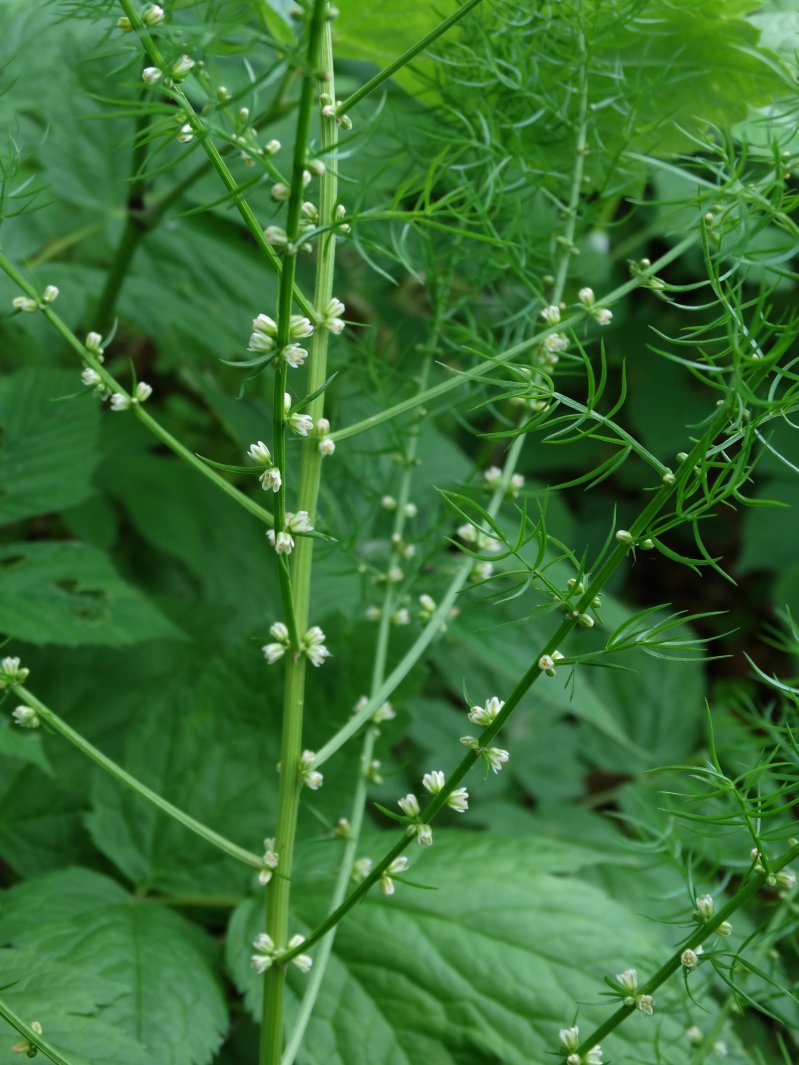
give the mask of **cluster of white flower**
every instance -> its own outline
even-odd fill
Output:
[[[40,719],[38,714],[34,708],[26,705],[18,705],[12,712],[12,717],[17,725],[24,728],[35,728],[40,726]]]
[[[609,309],[597,306],[594,291],[589,287],[582,287],[578,293],[578,298],[581,305],[585,310],[589,311],[597,323],[602,326],[610,325],[613,315]]]
[[[301,783],[311,790],[316,791],[322,787],[324,780],[323,774],[314,768],[315,752],[308,750],[304,750],[301,755],[299,765]]]
[[[575,1025],[568,1028],[560,1029],[559,1036],[563,1050],[567,1051],[566,1065],[603,1065],[603,1052],[598,1044],[587,1051],[585,1055],[581,1055],[576,1051],[580,1044],[579,1027]]]
[[[281,958],[283,951],[277,950],[271,937],[265,933],[260,933],[253,942],[256,953],[251,956],[251,965],[258,974],[262,974]],[[309,955],[300,953],[290,960],[301,972],[306,973],[312,968],[313,960]],[[301,946],[305,939],[303,935],[297,934],[289,939],[287,951],[292,951]]]
[[[478,753],[481,757],[489,770],[495,774],[499,773],[503,767],[509,760],[510,755],[507,750],[495,747],[486,748],[481,746],[477,738],[470,736],[464,736],[460,738],[460,743],[468,747]]]
[[[305,654],[313,666],[320,667],[331,654],[325,644],[325,634],[319,626],[312,626],[306,632],[300,642],[299,654]],[[270,634],[274,637],[274,641],[263,646],[262,651],[269,664],[274,664],[282,658],[286,652],[290,650],[290,636],[287,626],[282,622],[274,622],[270,628]]]
[[[652,1015],[654,1010],[654,999],[650,994],[638,994],[638,978],[636,969],[630,968],[616,975],[615,980],[623,999],[624,1005],[629,1006],[634,1006],[641,1012],[648,1015]]]
[[[278,554],[289,554],[293,551],[295,543],[293,534],[300,534],[310,532],[313,528],[307,511],[300,511],[296,513],[286,512],[284,528],[276,532],[272,529],[268,530],[266,535],[270,544]]]
[[[345,114],[337,115],[337,110],[341,105],[341,100],[334,100],[328,93],[321,93],[319,99],[322,117],[329,119],[334,119],[337,125],[346,130],[352,129],[352,123],[349,117]]]
[[[408,866],[408,860],[406,856],[400,855],[391,862],[380,878],[380,887],[384,896],[389,897],[393,895],[395,891],[393,876],[406,870]]]
[[[274,493],[278,492],[282,483],[281,473],[278,467],[273,463],[270,451],[263,441],[259,441],[249,446],[247,456],[260,466],[264,467],[263,471],[259,476],[259,480],[264,490],[270,490]]]
[[[0,691],[9,688],[13,688],[18,685],[23,684],[30,674],[30,670],[22,665],[19,657],[13,656],[8,656],[0,659]]]
[[[696,907],[692,915],[697,922],[702,923],[709,921],[715,916],[715,904],[711,894],[705,894],[695,898]],[[715,930],[717,934],[725,937],[731,935],[733,930],[731,923],[724,919]]]
[[[483,473],[484,480],[487,486],[492,490],[498,487],[502,478],[503,472],[498,466],[490,466]],[[510,478],[507,488],[508,493],[513,499],[517,498],[525,483],[525,479],[523,475],[515,472]]]
[[[27,313],[32,313],[42,309],[46,306],[53,303],[59,297],[59,290],[57,286],[51,284],[46,286],[42,295],[41,301],[27,296],[17,296],[12,299],[12,306],[15,310]]]
[[[144,403],[152,394],[152,386],[143,381],[139,381],[136,385],[132,396],[119,392],[113,392],[110,397],[110,409],[115,412],[121,412],[127,410],[132,406]]]
[[[262,860],[263,864],[258,876],[259,883],[263,886],[267,885],[272,878],[273,872],[278,866],[279,862],[279,855],[275,849],[275,839],[270,837],[264,840],[264,854]]]
[[[556,675],[556,664],[564,659],[563,655],[560,651],[556,650],[549,654],[545,654],[540,657],[538,661],[538,668],[552,678]]]
[[[497,697],[490,697],[483,706],[472,706],[468,712],[469,721],[482,727],[492,724],[501,711],[505,702]]]

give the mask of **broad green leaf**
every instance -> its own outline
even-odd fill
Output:
[[[27,368],[0,380],[0,524],[15,521],[35,515],[57,511],[81,502],[91,494],[91,477],[97,458],[98,405],[94,397],[83,392],[79,373],[39,367]]]
[[[540,871],[535,837],[522,846],[518,839],[476,837],[438,835],[430,852],[410,851],[409,878],[433,886],[435,890],[416,890],[399,882],[391,900],[375,892],[341,923],[316,1013],[310,1026],[302,1060],[307,1065],[417,1065],[449,1065],[465,1061],[529,1065],[559,1051],[558,1030],[577,1020],[585,1034],[611,1010],[600,997],[604,978],[633,965],[643,977],[664,960],[670,936],[599,889],[579,879],[552,876]],[[607,1057],[620,1061],[633,1052],[637,1061],[653,1059],[653,1038],[659,1038],[661,1055],[672,1065],[687,1065],[692,1056],[680,1017],[668,1007],[684,994],[676,983],[657,995],[658,1023],[647,1028],[636,1016],[603,1043]],[[251,1009],[258,1003],[260,981],[247,966],[251,940],[262,928],[262,904],[254,899],[241,905],[232,918],[227,944],[228,964]],[[302,913],[322,914],[324,894],[306,898]]]
[[[195,660],[191,675],[175,676],[167,686],[155,692],[141,691],[142,708],[131,726],[120,761],[129,772],[207,825],[248,849],[258,851],[273,822],[277,789],[276,765],[279,760],[279,732],[267,722],[276,721],[281,695],[278,676],[270,675],[258,647],[250,643],[226,650],[224,659]],[[97,847],[135,884],[145,883],[162,892],[227,896],[240,894],[254,882],[254,873],[197,838],[104,773],[96,773],[92,793],[92,810],[86,822]]]
[[[53,541],[4,545],[0,550],[0,630],[19,639],[36,644],[56,644],[75,646],[82,643],[108,646],[129,644],[155,638],[180,639],[181,632],[137,590],[120,578],[106,555],[92,547],[78,543]]]
[[[214,964],[214,948],[204,933],[170,909],[140,897],[130,897],[116,882],[89,870],[69,869],[21,884],[5,893],[0,921],[0,942],[71,967],[78,982],[84,973],[94,987],[99,980],[106,985],[106,1004],[97,1011],[98,1019],[118,1032],[132,1050],[124,1060],[141,1061],[140,1050],[164,1065],[199,1065],[210,1060],[227,1025],[225,1005]],[[51,982],[43,979],[41,990],[31,981],[25,991],[31,996],[41,995],[37,1014],[45,1027],[47,1002],[52,992]]]
[[[42,745],[41,736],[27,729],[22,729],[15,725],[10,718],[3,715],[0,719],[0,758],[9,758],[30,763],[37,766],[46,773],[52,776],[52,770]]]

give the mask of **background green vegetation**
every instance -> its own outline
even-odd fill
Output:
[[[665,764],[699,765],[707,757],[707,699],[720,759],[732,776],[766,762],[772,736],[759,714],[776,698],[755,683],[747,658],[791,681],[798,647],[773,635],[799,601],[794,510],[722,508],[701,534],[732,578],[641,552],[615,578],[602,615],[609,630],[635,609],[666,603],[689,613],[725,612],[698,623],[718,659],[672,662],[627,652],[624,671],[578,669],[572,683],[541,682],[501,737],[512,756],[506,773],[470,784],[474,809],[444,826],[409,878],[390,902],[374,894],[344,921],[300,1062],[317,1065],[528,1065],[556,1049],[558,1026],[602,1020],[601,978],[631,966],[650,973],[672,948],[693,905],[689,882],[720,896],[748,869],[749,837],[739,824],[686,824],[665,792],[698,789],[684,773],[650,773]],[[160,446],[131,415],[111,415],[81,388],[77,361],[39,314],[4,318],[0,400],[0,631],[28,667],[36,694],[111,757],[179,807],[253,850],[274,824],[281,679],[259,654],[280,599],[262,526]],[[337,430],[413,393],[426,351],[434,353],[433,381],[529,335],[561,251],[557,243],[575,153],[574,26],[567,4],[486,4],[358,111],[340,163],[352,234],[341,246],[336,290],[354,325],[333,348],[328,416]],[[250,316],[275,306],[276,283],[210,171],[189,185],[140,241],[115,293],[113,278],[132,188],[150,210],[204,160],[197,144],[178,145],[168,105],[161,120],[141,104],[140,54],[115,28],[116,5],[6,1],[0,7],[1,60],[10,83],[0,105],[4,149],[2,252],[39,283],[59,285],[58,313],[77,331],[114,329],[107,365],[153,383],[157,417],[193,451],[233,465],[271,426],[269,384],[220,361],[241,359]],[[255,878],[122,789],[54,735],[19,733],[5,711],[0,722],[0,981],[5,999],[77,1063],[251,1064],[260,992],[247,960],[262,908]],[[689,232],[713,195],[738,196],[748,220],[744,181],[764,182],[790,218],[798,139],[786,68],[799,44],[799,18],[788,1],[583,3],[589,47],[590,152],[566,302],[585,284],[604,294],[629,278],[628,260],[656,259]],[[312,618],[326,630],[334,657],[312,680],[306,746],[321,746],[368,688],[375,628],[364,618],[389,552],[390,519],[378,501],[398,488],[396,451],[415,416],[342,441],[324,468],[322,514],[337,543],[318,550]],[[456,760],[465,704],[509,691],[553,624],[508,577],[467,591],[445,633],[392,699],[398,715],[378,740],[382,779],[369,798],[390,806],[428,770]],[[723,1038],[732,1063],[794,1061],[797,975],[795,900],[773,928],[773,891],[735,920],[737,944],[761,927],[749,948],[759,970],[739,983],[763,1008],[738,1012],[729,990],[708,965],[691,978],[692,1001],[678,977],[658,997],[655,1018],[634,1017],[612,1037],[612,1060],[696,1064]],[[612,391],[629,390],[618,420],[664,462],[688,447],[690,426],[708,415],[715,397],[673,359],[730,341],[692,285],[707,278],[700,241],[665,272],[686,295],[638,289],[618,305],[602,338]],[[480,470],[502,461],[507,441],[490,435],[514,416],[494,386],[469,385],[423,414],[410,529],[417,550],[402,593],[440,595],[458,557],[445,543],[459,521],[438,489],[464,491],[485,503]],[[544,491],[602,461],[596,439],[561,447],[532,442],[520,461],[527,483],[517,503],[535,516],[545,497],[549,532],[588,558],[639,510],[650,474],[632,460],[594,490]],[[183,47],[255,114],[277,99],[289,27],[282,4],[174,3]],[[295,926],[306,931],[323,917],[339,851],[331,830],[348,809],[356,756],[349,748],[325,766],[325,788],[303,801]],[[342,98],[438,22],[428,4],[342,2],[336,37]],[[793,238],[776,223],[742,225],[729,260],[747,268],[738,296],[751,316],[786,321],[796,300]],[[799,446],[789,424],[770,436],[751,495],[796,505]],[[264,226],[276,212],[265,174],[233,161]],[[381,855],[392,829],[371,804],[362,854]],[[258,132],[292,143],[291,90],[283,115]],[[150,120],[149,161],[139,182],[137,138]],[[419,630],[415,620],[391,639],[394,662]],[[689,530],[669,540],[675,553],[696,554]],[[794,778],[763,774],[763,788],[796,788]],[[698,1051],[683,1034],[694,1023],[708,1034]],[[0,1062],[13,1061],[11,1029],[2,1031]],[[9,308],[17,287],[0,278],[0,306]],[[599,366],[598,329],[580,326]],[[520,512],[509,502],[503,520],[514,530]],[[727,815],[723,796],[700,811]],[[787,811],[774,835],[792,834]],[[576,647],[602,646],[592,631]]]

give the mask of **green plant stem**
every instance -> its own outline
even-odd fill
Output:
[[[576,326],[586,318],[584,311],[570,315],[555,327],[538,330],[530,339],[522,341],[498,354],[490,356],[473,368],[455,373],[448,379],[415,396],[387,408],[367,418],[331,433],[332,438],[337,442],[359,434],[422,406],[428,407],[431,402],[471,381],[477,381],[490,375],[498,365],[506,364],[535,348],[553,331],[561,331]],[[660,270],[679,257],[699,240],[696,234],[691,234],[682,240],[650,266],[631,279],[601,298],[601,306],[611,308],[630,292],[643,285]]]
[[[387,66],[376,74],[337,107],[337,114],[342,115],[348,111],[415,58],[419,54],[428,48],[432,43],[460,21],[482,1],[480,0],[468,0],[461,7]]]
[[[271,527],[274,523],[272,514],[227,481],[223,476],[188,449],[138,403],[131,407],[143,425],[167,447],[237,503],[263,523]],[[55,312],[49,306],[43,308],[42,312],[50,323],[83,361],[97,372],[107,388],[130,397],[126,389],[86,347]],[[19,287],[24,293],[34,299],[41,300],[40,294],[20,273],[7,258],[0,253],[0,267]]]
[[[213,846],[246,865],[260,870],[263,864],[259,856],[244,849],[209,828],[166,800],[134,777],[96,748],[51,710],[26,688],[20,686],[16,690],[27,705],[33,708],[43,722],[64,738],[106,772],[164,813]]]
[[[266,897],[266,930],[278,948],[284,947],[288,934],[294,851],[301,785],[299,761],[302,750],[302,731],[307,656],[298,653],[287,656],[286,667],[276,845],[280,858],[278,874],[271,883]],[[315,0],[310,19],[307,68],[300,100],[287,232],[295,245],[299,226],[303,171],[305,167],[312,112],[318,90],[315,73],[324,91],[334,92],[331,28],[326,16],[326,0]],[[271,965],[264,978],[259,1065],[279,1065],[283,1053],[284,1030],[285,964]],[[314,539],[300,536],[291,557],[291,605],[298,632],[304,633],[308,627]],[[325,223],[334,221],[337,191],[336,120],[321,117],[321,145],[327,168],[320,180],[320,219]],[[321,458],[315,433],[310,435],[303,448],[298,494],[297,511],[306,511],[314,522],[321,474]],[[316,309],[324,308],[331,297],[335,260],[335,234],[331,230],[319,236],[314,300],[309,317],[318,323]],[[311,343],[307,387],[310,395],[326,380],[328,330],[317,324]],[[280,293],[278,346],[290,320],[292,286],[284,286]],[[277,428],[284,423],[283,401],[284,383],[276,382],[275,423]],[[323,412],[324,397],[321,393],[307,407],[315,423]]]
[[[178,83],[173,83],[172,87],[164,86],[183,111],[187,122],[199,140],[213,168],[228,191],[254,241],[274,270],[279,276],[282,270],[282,264],[274,250],[264,237],[263,229],[216,146],[212,141],[200,117]],[[153,64],[168,75],[169,66],[142,21],[139,14],[131,0],[118,0],[126,15],[130,20]],[[313,308],[300,291],[295,287],[293,297],[305,315],[313,317]]]
[[[351,876],[363,824],[369,776],[376,738],[379,734],[379,728],[372,724],[364,733],[349,821],[350,825],[339,870],[329,906],[334,911],[344,900]],[[335,939],[335,927],[320,943],[314,958],[314,965],[295,1023],[284,1052],[281,1065],[292,1065],[299,1050],[323,982]],[[393,558],[388,560],[381,616],[375,647],[370,692],[372,700],[385,679],[385,671],[390,639],[390,627],[394,598],[394,587],[387,575],[393,564]],[[418,443],[420,426],[418,422],[409,434],[404,466],[397,497],[397,508],[392,532],[402,539],[407,519],[404,505],[408,502]],[[425,387],[430,365],[429,356],[424,362],[420,378],[420,389]]]
[[[25,1039],[49,1059],[57,1065],[72,1065],[74,1064],[27,1024],[4,1002],[0,999],[0,1015]]]

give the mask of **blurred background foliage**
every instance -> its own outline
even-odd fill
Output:
[[[338,429],[412,394],[429,359],[433,383],[528,336],[553,283],[572,172],[584,64],[589,149],[565,300],[586,284],[603,294],[629,279],[629,260],[656,259],[716,209],[728,219],[729,268],[739,270],[744,304],[767,287],[770,320],[786,319],[796,299],[794,238],[777,221],[798,182],[795,77],[799,19],[789,0],[594,0],[529,3],[486,3],[355,111],[341,150],[342,195],[353,229],[340,243],[336,289],[354,326],[333,346],[329,417]],[[745,655],[768,673],[796,674],[796,645],[773,635],[786,608],[799,612],[799,566],[792,509],[722,510],[703,535],[733,579],[697,574],[657,554],[639,554],[615,579],[604,609],[611,628],[636,608],[669,602],[675,610],[725,613],[700,623],[718,659],[676,663],[626,653],[624,671],[578,670],[572,685],[539,684],[502,737],[513,758],[503,775],[474,783],[475,807],[410,878],[437,888],[366,903],[341,929],[328,985],[299,1061],[330,1064],[527,1062],[544,1054],[575,1007],[596,1020],[600,977],[632,964],[651,970],[676,939],[670,923],[689,910],[685,865],[703,889],[741,876],[750,844],[741,827],[679,828],[662,792],[690,788],[683,774],[651,774],[660,765],[699,762],[707,750],[705,700],[712,708],[717,746],[733,772],[761,762],[768,735],[752,708],[761,697]],[[31,670],[35,693],[104,751],[189,813],[254,850],[273,827],[281,677],[259,655],[280,598],[261,526],[162,448],[133,417],[110,415],[80,388],[79,365],[40,315],[3,318],[0,433],[0,630]],[[276,281],[208,167],[199,143],[177,144],[171,103],[141,86],[141,50],[117,29],[114,3],[4,1],[0,6],[2,251],[40,285],[59,285],[58,311],[74,330],[109,333],[108,367],[153,383],[156,415],[193,451],[236,465],[253,439],[271,439],[271,382],[238,369],[251,315],[275,308]],[[7,714],[0,723],[1,972],[20,1011],[38,1016],[50,1000],[46,1031],[79,1061],[251,1062],[255,997],[245,946],[259,926],[253,878],[126,793],[55,736],[14,734]],[[390,554],[390,520],[378,501],[397,489],[403,440],[414,424],[421,434],[409,536],[418,548],[399,591],[415,617],[392,638],[392,662],[417,634],[416,597],[441,593],[458,559],[448,540],[458,522],[438,490],[462,490],[486,502],[481,470],[503,461],[512,410],[488,384],[469,385],[417,416],[345,440],[325,466],[320,526],[338,539],[317,552],[312,618],[329,633],[335,657],[312,681],[306,746],[321,746],[369,686],[375,627],[364,618]],[[392,699],[399,715],[378,740],[382,778],[369,797],[390,806],[430,768],[455,761],[465,703],[510,690],[553,625],[527,595],[504,598],[511,578],[465,592],[447,631]],[[289,153],[297,88],[288,4],[175,0],[163,33],[168,46],[203,61],[187,86],[264,226],[281,221],[267,166],[240,158],[238,108],[249,107],[260,144],[276,136]],[[638,289],[617,305],[602,344],[613,388],[628,387],[619,421],[665,462],[683,448],[715,397],[668,355],[705,342],[717,311],[690,288],[707,277],[701,242],[667,269],[685,295]],[[731,1062],[793,1061],[796,1005],[784,995],[765,1012],[737,1016],[726,988],[703,970],[693,990],[709,1019],[675,986],[664,995],[657,1029],[631,1024],[615,1036],[614,1060],[639,1052],[674,1065],[702,1060],[683,1033],[694,1022],[726,1042]],[[616,514],[622,527],[639,509],[648,473],[631,460],[594,491],[546,492],[597,462],[596,440],[561,448],[532,442],[520,461],[527,481],[517,505],[545,509],[549,531],[580,555],[597,553]],[[431,28],[452,5],[340,3],[337,90],[341,99]],[[322,915],[337,856],[332,829],[348,807],[356,755],[349,749],[325,767],[325,787],[304,803],[297,921],[309,927]],[[754,496],[796,506],[799,445],[786,424],[765,451]],[[767,932],[759,963],[784,987],[797,981],[795,945],[778,955]],[[379,854],[390,829],[370,805],[364,853]],[[743,189],[757,186],[774,206],[761,222]],[[564,360],[557,386],[581,394],[577,368]],[[769,900],[740,923],[742,936],[770,919]],[[589,325],[579,336],[598,365],[598,329]],[[145,1001],[130,1004],[133,970],[150,988]],[[753,998],[770,1003],[774,986],[750,978]],[[9,307],[15,286],[0,278],[0,306]],[[313,259],[300,260],[299,283],[308,290]],[[690,534],[675,533],[673,549],[691,554]],[[509,502],[502,519],[514,530],[519,508]],[[791,832],[786,812],[774,835]],[[487,1003],[485,984],[503,989]]]

